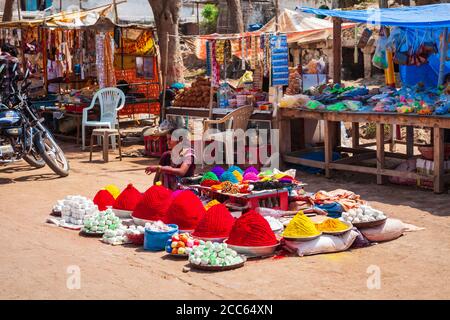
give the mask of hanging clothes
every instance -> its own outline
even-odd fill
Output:
[[[104,33],[102,32],[96,35],[96,51],[97,73],[98,82],[100,88],[111,87],[116,85],[116,81],[114,67],[114,55],[113,42],[110,37],[109,33]]]
[[[211,74],[211,85],[214,87],[219,87],[220,83],[220,66],[217,60],[216,55],[216,42],[214,39],[211,44],[211,65],[212,69]]]

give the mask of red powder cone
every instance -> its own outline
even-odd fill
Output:
[[[265,218],[255,211],[251,210],[236,220],[228,238],[227,243],[232,245],[245,246],[270,246],[278,243],[274,233],[271,229],[269,224]]]
[[[201,186],[210,187],[214,185],[217,185],[221,183],[222,182],[214,180],[208,179],[206,180],[205,180],[201,182]]]
[[[142,199],[142,195],[132,184],[128,184],[128,185],[121,193],[117,198],[113,206],[113,208],[121,210],[133,211],[138,203]]]
[[[233,226],[234,222],[234,218],[224,204],[217,204],[208,209],[203,217],[198,224],[193,234],[194,236],[204,238],[224,238],[228,237]]]
[[[157,185],[151,187],[144,193],[142,198],[133,211],[132,216],[137,218],[154,221],[163,220],[172,201],[172,192],[168,189],[162,186],[155,186]]]
[[[192,191],[187,190],[182,192],[176,197],[174,199],[168,210],[166,217],[162,220],[167,224],[177,224],[180,230],[194,230],[205,213],[205,208],[200,200]]]
[[[94,204],[97,205],[99,210],[102,211],[106,210],[108,205],[109,206],[113,206],[115,202],[115,200],[113,196],[106,190],[102,190],[98,191],[93,200]]]

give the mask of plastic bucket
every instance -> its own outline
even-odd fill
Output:
[[[161,251],[165,249],[166,242],[176,233],[178,233],[178,226],[174,224],[169,224],[168,226],[172,228],[174,228],[170,231],[164,232],[160,232],[150,231],[146,229],[144,235],[144,250],[153,251]]]

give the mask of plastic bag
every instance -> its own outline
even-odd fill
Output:
[[[363,235],[370,241],[375,242],[379,242],[393,240],[401,236],[406,230],[406,228],[401,220],[388,218],[382,225],[371,228],[365,228],[360,230]]]
[[[382,37],[380,36],[378,40],[376,49],[373,57],[372,62],[374,66],[380,69],[386,69],[388,66],[387,58],[386,53],[387,39],[386,37]]]
[[[359,235],[359,233],[353,230],[351,230],[339,236],[327,235],[323,235],[316,239],[304,242],[294,241],[290,241],[286,240],[285,245],[288,249],[296,251],[299,256],[314,255],[314,254],[338,252],[347,250],[353,244],[355,240]]]
[[[284,95],[280,102],[280,107],[283,108],[293,108],[302,107],[306,105],[310,99],[309,97],[305,95],[300,94],[298,95]]]

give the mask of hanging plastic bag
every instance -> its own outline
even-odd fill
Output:
[[[380,69],[384,69],[388,68],[388,65],[386,53],[387,38],[386,37],[382,37],[380,36],[378,40],[376,49],[373,57],[372,62],[374,66]]]

